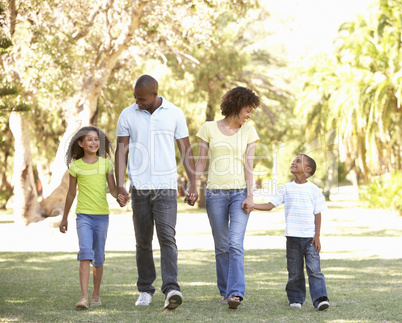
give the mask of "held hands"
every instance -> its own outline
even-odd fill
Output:
[[[185,191],[185,197],[184,202],[191,206],[194,206],[195,203],[198,199],[198,193],[195,185],[191,185],[191,183],[190,182],[186,190]]]
[[[119,188],[118,191],[118,195],[116,199],[120,207],[124,207],[130,199],[128,192],[123,188]]]
[[[250,213],[254,210],[254,205],[253,198],[250,196],[249,196],[242,202],[241,206],[245,213],[249,214]]]

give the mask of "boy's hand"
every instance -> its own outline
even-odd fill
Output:
[[[252,212],[254,208],[254,204],[253,199],[252,197],[247,197],[241,204],[241,206],[244,211],[244,212],[248,214]]]
[[[320,252],[321,248],[320,237],[316,235],[315,235],[313,239],[312,240],[311,245],[315,245],[314,251]]]

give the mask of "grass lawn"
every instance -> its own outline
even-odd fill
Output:
[[[23,230],[14,225],[11,211],[0,213],[0,245],[7,242],[1,236],[27,239],[26,245],[29,251],[13,251],[12,246],[0,248],[0,322],[258,322],[402,322],[402,260],[401,253],[402,219],[377,210],[366,210],[348,201],[330,202],[328,212],[323,218],[322,242],[323,246],[321,266],[326,279],[331,307],[326,311],[314,312],[309,294],[301,311],[289,308],[285,290],[287,278],[285,251],[281,241],[278,247],[272,243],[277,238],[283,238],[284,228],[283,209],[265,213],[256,212],[250,218],[246,239],[245,263],[247,288],[245,298],[238,310],[228,310],[227,306],[219,304],[220,299],[216,285],[215,262],[205,210],[191,208],[180,202],[177,232],[179,247],[179,280],[184,298],[183,305],[173,311],[163,310],[163,295],[159,290],[161,283],[159,262],[160,254],[156,247],[155,254],[158,277],[154,285],[157,289],[150,307],[137,307],[133,304],[139,295],[135,285],[137,277],[134,251],[126,249],[107,250],[101,293],[103,306],[79,312],[73,308],[80,296],[78,265],[74,244],[66,251],[37,251],[28,248],[34,244],[33,237],[46,238],[48,244],[57,244],[62,234],[45,234],[46,226]],[[111,226],[109,239],[125,245],[129,242],[134,244],[129,208],[118,209],[112,204],[113,221],[119,222],[119,226]],[[198,240],[201,247],[193,248],[191,243]],[[72,227],[69,237],[74,237],[76,233]],[[355,247],[349,243],[361,243]]]
[[[301,310],[289,309],[284,289],[287,276],[285,259],[283,250],[247,250],[245,255],[247,292],[246,298],[238,310],[234,311],[220,304],[215,281],[215,269],[213,253],[209,250],[181,250],[179,262],[180,273],[179,277],[184,297],[184,304],[174,311],[163,310],[163,294],[157,291],[149,308],[134,307],[134,303],[138,293],[135,288],[136,271],[134,252],[108,252],[102,289],[103,306],[83,311],[74,310],[74,305],[79,299],[78,265],[75,259],[75,253],[43,252],[0,252],[0,321],[5,322],[167,322],[203,322],[207,321],[220,322],[301,322],[305,321],[322,322],[402,322],[401,305],[402,300],[401,269],[402,263],[401,259],[331,260],[323,260],[322,265],[326,278],[331,307],[328,311],[314,312],[309,297]],[[159,276],[154,286],[160,286],[161,282]],[[154,255],[159,259],[159,252]]]

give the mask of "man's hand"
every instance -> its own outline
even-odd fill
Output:
[[[120,187],[119,189],[118,187],[118,196],[116,200],[120,206],[120,207],[124,207],[130,199],[129,195],[125,188]]]
[[[185,191],[185,197],[184,202],[191,206],[194,206],[195,203],[198,199],[198,193],[196,187],[196,185],[191,185],[193,184],[189,183],[186,190]]]

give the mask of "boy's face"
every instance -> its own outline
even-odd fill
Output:
[[[291,165],[290,169],[291,173],[295,175],[299,175],[303,174],[307,177],[308,177],[311,171],[311,167],[308,166],[306,157],[301,155],[298,155],[294,160]]]

